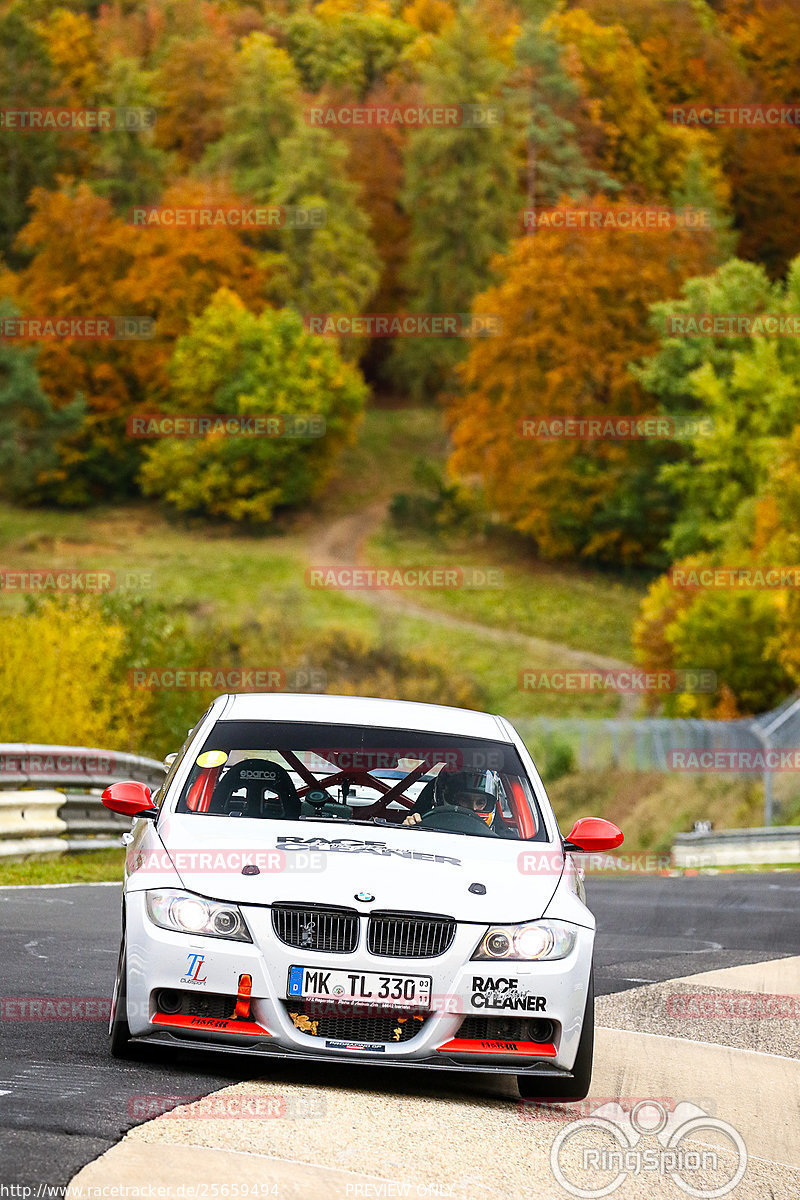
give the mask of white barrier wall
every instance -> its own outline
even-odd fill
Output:
[[[62,853],[69,848],[65,836],[68,830],[67,823],[58,817],[58,811],[64,803],[64,794],[54,790],[35,791],[0,792],[0,858],[25,857],[31,855]]]
[[[800,826],[758,828],[702,833],[676,834],[672,852],[674,865],[680,868],[774,865],[779,864],[800,864]]]

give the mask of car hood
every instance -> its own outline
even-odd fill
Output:
[[[243,904],[261,905],[276,902],[300,902],[349,907],[364,911],[383,909],[435,913],[466,921],[504,923],[539,918],[547,908],[560,879],[564,859],[560,847],[544,844],[325,821],[255,820],[172,815],[159,825],[159,834],[184,888],[208,897]],[[259,874],[242,874],[244,866],[258,866]],[[519,856],[528,855],[524,871]],[[360,893],[375,899],[356,899]]]

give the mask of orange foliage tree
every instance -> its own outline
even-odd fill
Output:
[[[20,246],[34,256],[16,280],[15,295],[24,314],[35,316],[133,316],[153,319],[153,338],[106,341],[68,339],[42,342],[37,365],[44,388],[59,408],[83,395],[87,406],[87,425],[68,445],[53,499],[82,504],[97,494],[118,495],[131,491],[141,449],[125,435],[126,418],[139,408],[158,406],[168,386],[166,368],[176,338],[187,330],[191,318],[201,312],[221,285],[233,288],[246,303],[257,303],[261,280],[244,240],[232,228],[140,227],[114,216],[109,202],[95,194],[85,183],[50,193],[40,188],[32,197],[34,215],[19,236]],[[190,206],[237,203],[232,195],[195,182],[182,182],[165,192],[163,206]]]
[[[501,282],[475,300],[474,310],[500,316],[502,332],[477,340],[460,372],[462,387],[448,410],[454,448],[450,466],[454,473],[482,481],[490,507],[517,529],[533,538],[543,556],[554,558],[582,555],[617,562],[657,561],[659,544],[668,525],[668,500],[656,477],[658,464],[676,452],[665,441],[550,439],[522,436],[520,423],[545,419],[637,415],[654,411],[627,366],[654,347],[655,334],[648,325],[648,306],[658,298],[676,294],[683,279],[706,269],[714,254],[713,237],[680,230],[561,229],[542,226],[534,236],[519,240],[508,255],[494,261]],[[612,216],[621,207],[598,198],[593,206]]]

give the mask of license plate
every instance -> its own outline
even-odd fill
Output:
[[[401,976],[371,972],[352,972],[339,969],[323,969],[298,966],[290,966],[287,993],[289,998],[308,998],[332,1000],[370,1001],[393,1007],[425,1008],[429,1006],[431,993],[431,977],[421,976]]]

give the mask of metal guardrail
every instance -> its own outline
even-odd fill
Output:
[[[102,805],[101,791],[115,781],[134,778],[155,789],[163,782],[165,769],[162,763],[144,756],[91,748],[13,743],[0,743],[0,859],[24,858],[36,855],[56,855],[69,851],[101,849],[119,846],[121,834],[130,828],[130,819],[111,812]]]
[[[672,854],[674,865],[681,868],[689,868],[776,865],[781,864],[800,864],[800,826],[776,826],[767,828],[753,828],[707,832],[680,833],[675,835]]]

